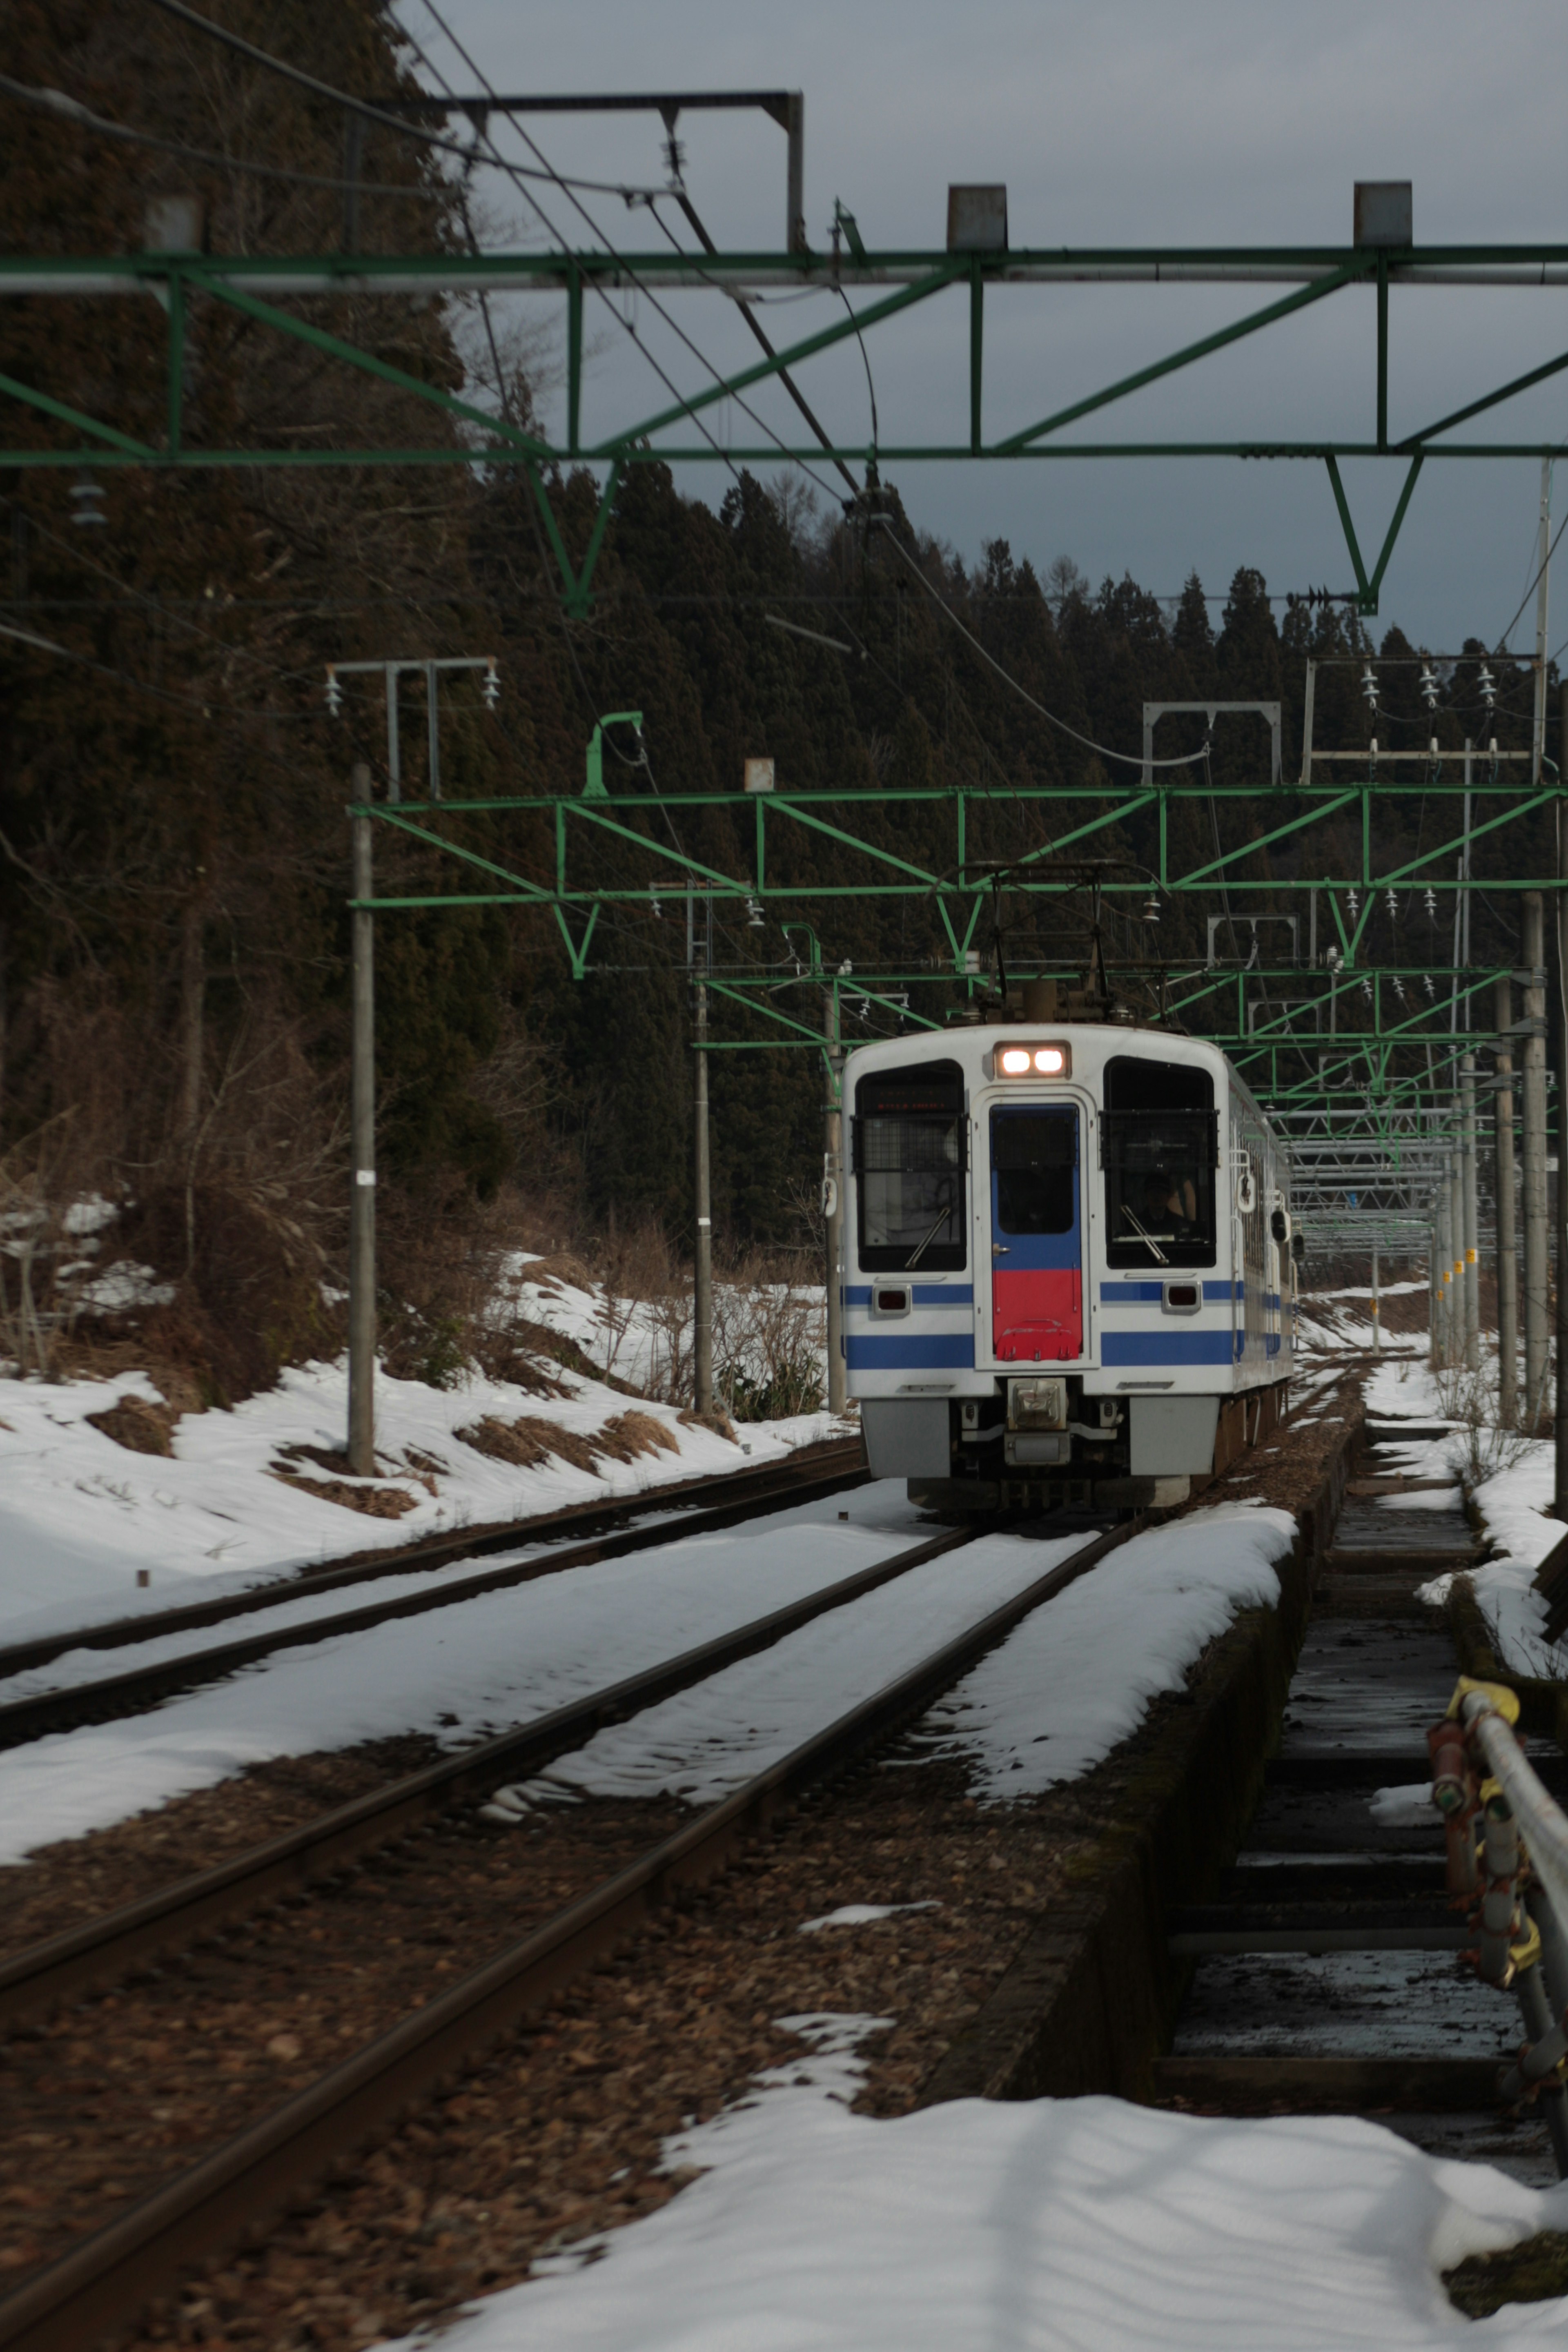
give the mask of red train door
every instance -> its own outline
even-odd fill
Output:
[[[991,1110],[993,1348],[999,1361],[1052,1362],[1076,1359],[1083,1353],[1082,1224],[1078,1112],[1068,1105],[1009,1105]]]

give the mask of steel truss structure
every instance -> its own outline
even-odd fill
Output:
[[[0,257],[0,299],[159,300],[167,319],[163,433],[157,442],[5,373],[0,394],[76,436],[8,447],[5,461],[21,467],[142,466],[180,468],[296,466],[522,465],[533,482],[569,609],[584,609],[622,469],[643,464],[778,463],[782,457],[879,465],[973,459],[1052,460],[1196,457],[1309,460],[1324,466],[1364,614],[1376,614],[1380,586],[1421,470],[1427,460],[1552,456],[1556,446],[1518,439],[1458,439],[1458,429],[1568,368],[1567,351],[1410,429],[1389,421],[1390,298],[1395,289],[1568,287],[1568,244],[868,251],[848,215],[839,216],[847,242],[829,253],[550,251],[405,256],[229,257],[160,252],[85,257]],[[1357,438],[1102,439],[1070,431],[1131,396],[1322,303],[1361,293],[1373,298],[1372,430]],[[186,341],[204,305],[216,305],[409,394],[442,419],[441,442],[302,449],[282,446],[205,446],[186,433]],[[984,367],[987,293],[1091,286],[1286,288],[1230,322],[1158,355],[1129,374],[1060,401],[1041,415],[987,426]],[[967,343],[969,433],[956,441],[928,436],[890,443],[739,439],[724,428],[725,403],[754,387],[792,377],[822,353],[943,297]],[[526,429],[406,371],[321,322],[334,299],[523,292],[563,301],[567,375],[564,436]],[[585,303],[642,289],[701,292],[730,307],[767,292],[844,297],[843,311],[819,329],[738,369],[713,369],[695,390],[590,438],[582,432]],[[1387,457],[1404,467],[1396,504],[1380,549],[1368,563],[1356,531],[1340,467],[1345,458]],[[598,513],[585,549],[574,562],[557,529],[542,471],[579,463],[607,469]],[[701,436],[668,437],[700,417]]]
[[[0,373],[0,396],[14,419],[4,462],[19,469],[467,466],[519,467],[532,486],[568,614],[585,613],[619,484],[635,466],[833,460],[866,467],[952,460],[1059,461],[1181,457],[1294,460],[1321,464],[1343,531],[1359,612],[1373,616],[1397,537],[1426,461],[1552,457],[1554,444],[1459,437],[1461,429],[1568,368],[1567,350],[1414,427],[1389,422],[1390,297],[1423,289],[1568,289],[1568,244],[870,251],[841,211],[828,255],[809,250],[799,217],[796,118],[769,106],[791,134],[788,249],[770,253],[564,251],[244,257],[163,251],[90,257],[0,256],[0,299],[159,304],[166,320],[161,431],[79,409],[41,384]],[[1115,845],[1111,830],[1136,819],[1158,839],[1153,866],[1103,876],[1107,896],[1268,893],[1271,911],[1319,893],[1332,939],[1329,965],[1251,961],[1246,970],[1142,962],[1137,984],[1163,990],[1163,1013],[1222,1043],[1293,1136],[1303,1199],[1327,1233],[1426,1234],[1429,1196],[1452,1148],[1454,1067],[1465,1048],[1489,1045],[1490,968],[1444,969],[1439,992],[1420,964],[1365,968],[1366,925],[1387,891],[1557,890],[1557,877],[1535,875],[1519,828],[1557,807],[1559,785],[1478,759],[1463,784],[1437,760],[1345,775],[1346,753],[1317,752],[1341,772],[1282,786],[1214,786],[1171,770],[1110,794],[1073,788],[751,795],[749,870],[729,875],[665,846],[648,832],[647,795],[565,795],[360,810],[458,860],[472,888],[355,900],[363,910],[491,905],[535,908],[556,922],[574,975],[586,973],[600,910],[703,897],[780,917],[867,896],[930,901],[948,955],[919,969],[854,973],[824,961],[813,933],[787,963],[706,973],[711,993],[746,1010],[752,1035],[707,1041],[710,1052],[778,1044],[826,1054],[862,1015],[939,1027],[913,992],[976,986],[984,913],[997,877],[969,863],[971,824],[981,803],[1037,803],[1050,836],[1005,869],[1008,894],[1060,897],[1049,862]],[[1095,423],[1125,399],[1315,309],[1369,298],[1371,426],[1360,438],[1106,438]],[[984,384],[987,297],[1088,287],[1268,289],[1259,305],[1098,388],[1062,388],[1042,415],[992,421]],[[215,447],[192,436],[186,391],[190,339],[215,308],[390,386],[431,413],[438,437],[305,449],[274,441]],[[804,404],[792,379],[819,357],[931,303],[952,321],[967,368],[968,432],[955,440],[930,433],[877,446],[818,437],[743,440],[728,429],[737,395],[778,382]],[[566,362],[563,433],[524,427],[408,372],[330,325],[335,304],[492,293],[526,293],[563,305]],[[593,436],[583,432],[586,310],[638,289],[700,294],[745,314],[765,353]],[[932,871],[865,838],[857,809],[940,800],[951,814],[952,864]],[[1188,864],[1172,845],[1172,816],[1186,799],[1249,803],[1264,823],[1240,844]],[[1349,458],[1386,457],[1398,470],[1398,495],[1381,546],[1363,554],[1340,469]],[[775,352],[757,331],[750,297],[819,293],[838,306],[827,323]],[[601,470],[598,508],[581,548],[568,549],[550,494],[550,473],[574,465]],[[1405,797],[1445,812],[1436,845],[1391,860],[1379,850],[1381,821]],[[846,878],[810,886],[780,878],[782,844],[805,835],[835,845]],[[519,849],[505,866],[453,834],[464,812],[515,822]],[[590,836],[636,870],[612,887],[578,879],[574,865]],[[736,804],[740,795],[664,794],[663,810]],[[1495,870],[1472,878],[1468,850],[1481,840]]]

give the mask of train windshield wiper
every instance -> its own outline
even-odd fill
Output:
[[[1136,1235],[1149,1246],[1156,1261],[1163,1265],[1170,1263],[1164,1253],[1158,1245],[1160,1240],[1174,1240],[1173,1233],[1156,1236],[1144,1229],[1130,1207],[1123,1203],[1121,1213],[1132,1226]]]
[[[942,1208],[936,1222],[927,1233],[907,1261],[905,1271],[911,1272],[927,1247],[948,1220],[952,1213],[952,1206],[950,1202]]]

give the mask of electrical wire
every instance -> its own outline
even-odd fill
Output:
[[[1568,526],[1568,515],[1565,515],[1550,542],[1545,558],[1538,567],[1511,619],[1498,639],[1496,650],[1499,656],[1506,651],[1508,639],[1551,562],[1551,558]]]
[[[959,618],[929,581],[911,554],[902,546],[888,518],[880,518],[889,539],[927,593],[979,656],[1032,709],[1067,737],[1100,756],[1142,770],[1147,766],[1161,769],[1194,766],[1207,759],[1206,745],[1193,754],[1145,760],[1139,756],[1122,753],[1099,743],[1070,726],[1039,702],[1003,667]]]
[[[109,121],[64,93],[48,88],[33,89],[0,72],[0,92],[50,114],[54,119],[96,135],[176,154],[216,169],[337,192],[353,185],[360,194],[416,199],[429,204],[438,194],[426,185],[350,182],[342,178],[311,173],[225,154]]]
[[[513,129],[603,246],[605,252],[717,385],[725,386],[725,378],[615,247],[567,181],[551,166],[540,145],[515,115],[508,114]],[[739,483],[740,474],[713,435],[656,359],[631,321],[615,308],[605,289],[595,280],[595,289],[675,399]],[[422,0],[425,9],[501,113],[508,113],[493,86],[454,32],[433,0]],[[736,393],[728,394],[787,457],[792,454],[780,436]],[[455,96],[450,84],[412,34],[401,26],[405,37],[450,96]],[[513,177],[520,168],[502,156],[487,131],[483,135],[492,162]],[[521,191],[561,246],[566,242],[530,190]]]
[[[455,156],[468,164],[471,151],[444,134],[426,131],[327,83],[261,48],[186,5],[184,0],[145,0],[153,6],[272,72],[388,131]],[[595,193],[617,195],[629,205],[648,202],[656,192],[616,184],[583,181],[577,184]],[[508,168],[526,178],[546,179],[563,186],[567,184],[553,170],[532,171],[521,165]]]

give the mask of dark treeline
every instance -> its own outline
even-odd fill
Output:
[[[916,480],[887,489],[879,520],[845,511],[805,479],[721,476],[691,490],[649,462],[625,476],[585,618],[566,618],[527,478],[463,466],[3,472],[9,566],[2,619],[66,654],[0,636],[0,1162],[9,1192],[53,1205],[95,1192],[125,1204],[127,1247],[177,1282],[188,1346],[228,1394],[322,1339],[345,1227],[347,779],[356,760],[386,775],[381,681],[346,678],[343,716],[326,710],[325,662],[494,654],[502,698],[489,712],[471,675],[443,687],[441,761],[449,796],[574,791],[597,716],[640,709],[646,760],[624,730],[605,748],[605,784],[640,796],[629,840],[574,834],[574,880],[672,895],[602,914],[579,982],[552,919],[514,908],[396,913],[377,926],[380,1138],[387,1308],[426,1333],[463,1309],[459,1274],[506,1236],[563,1242],[647,1216],[689,1230],[689,1012],[684,904],[664,844],[737,877],[751,870],[750,811],[664,806],[660,795],[735,792],[747,757],[771,754],[782,786],[864,792],[976,790],[966,855],[1006,865],[1076,822],[1016,794],[1042,783],[1101,793],[1132,772],[1043,720],[1029,698],[1107,752],[1139,757],[1144,700],[1280,700],[1286,783],[1272,793],[1261,719],[1219,719],[1209,771],[1221,794],[1171,803],[1173,870],[1258,838],[1295,814],[1307,663],[1317,661],[1316,745],[1529,742],[1530,673],[1499,661],[1496,721],[1482,708],[1479,642],[1442,670],[1436,712],[1423,707],[1418,651],[1394,627],[1372,640],[1343,607],[1289,608],[1247,567],[1214,599],[1194,575],[1175,604],[994,541],[973,567],[920,531]],[[88,0],[14,0],[6,70],[159,138],[332,180],[343,154],[339,112],[152,10],[103,10]],[[335,250],[342,232],[339,192],[106,139],[1,97],[0,239],[9,251],[83,255],[140,248],[151,198],[195,193],[214,253]],[[216,302],[195,303],[188,323],[188,442],[298,454],[406,439],[457,449],[458,425],[428,406]],[[821,1150],[819,1057],[805,1048],[712,1055],[715,1216],[734,1241],[796,1242]],[[8,305],[5,372],[157,446],[164,431],[163,315],[151,297]],[[469,310],[356,298],[299,310],[426,383],[473,386],[524,420],[552,379],[548,338]],[[820,833],[773,830],[769,882],[848,892],[800,908],[831,967],[919,971],[950,952],[931,898],[870,896],[871,867]],[[384,96],[414,88],[395,33],[373,0],[224,0],[216,16],[336,86]],[[464,194],[414,144],[367,128],[360,237],[370,251],[455,249],[471,234]],[[775,900],[757,926],[731,901],[716,918],[714,963],[769,971],[780,1011],[816,1018]],[[1374,914],[1363,954],[1436,971],[1452,961],[1452,901],[1413,890]],[[861,804],[861,835],[935,874],[956,863],[952,803]],[[1269,886],[1352,868],[1356,819],[1251,856],[1235,877]],[[1017,969],[1062,960],[1082,911],[1001,893],[1004,953]],[[554,849],[543,824],[501,814],[467,818],[453,837],[514,872],[548,878]],[[407,897],[473,886],[423,843],[377,827],[378,887]],[[1219,893],[1164,901],[1160,951],[1201,960]],[[561,532],[580,559],[598,493],[586,473],[546,484]],[[1158,821],[1145,812],[1095,837],[1093,853],[1154,867]],[[1380,858],[1444,839],[1446,808],[1405,801]],[[423,688],[410,683],[402,707],[405,797],[425,792]],[[11,404],[12,445],[75,447],[71,425]],[[1111,952],[1150,952],[1139,891],[1109,922]],[[1512,952],[1502,900],[1475,911],[1474,955]],[[721,1000],[716,1035],[787,1034]],[[1202,720],[1163,722],[1159,754],[1194,751]],[[1363,699],[1360,667],[1372,651],[1407,666],[1378,671],[1378,711]],[[850,656],[776,629],[770,613],[854,646]],[[1520,872],[1516,831],[1506,852],[1478,846],[1479,871]],[[1282,890],[1245,903],[1302,914],[1306,902]]]

